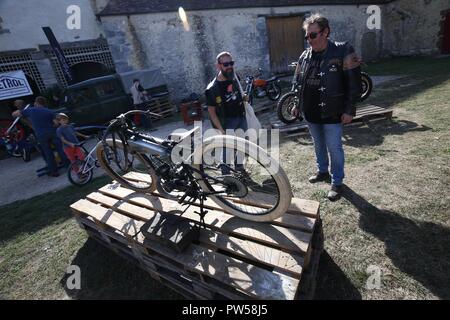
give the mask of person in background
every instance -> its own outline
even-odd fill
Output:
[[[246,132],[248,127],[245,112],[244,101],[248,101],[248,97],[242,96],[239,88],[238,79],[235,75],[233,58],[230,52],[225,51],[218,54],[216,58],[216,67],[218,71],[217,75],[208,85],[205,91],[206,103],[208,107],[208,112],[211,120],[212,126],[222,134],[226,134],[227,131],[232,130],[235,134],[241,132]],[[223,175],[230,174],[230,163],[227,163],[226,155],[224,151],[223,159],[224,164],[221,165]],[[237,171],[244,171],[243,165],[237,159],[234,164]]]
[[[306,39],[310,46],[302,54],[299,59],[293,82],[299,84],[301,88],[299,108],[293,109],[293,115],[297,116],[301,111],[307,122],[313,141],[315,150],[317,170],[316,174],[309,178],[310,183],[331,180],[331,188],[328,193],[327,197],[331,202],[339,199],[343,190],[344,168],[345,159],[342,141],[343,125],[351,122],[356,113],[356,103],[361,95],[361,75],[360,60],[357,56],[353,47],[346,42],[336,42],[329,40],[331,30],[328,20],[320,14],[314,14],[305,20],[303,27],[306,33]],[[329,173],[329,166],[331,170],[331,177]]]
[[[131,94],[133,99],[134,109],[139,110],[148,111],[148,109],[146,101],[152,98],[142,86],[139,79],[134,79],[133,84],[130,89]],[[145,116],[136,114],[134,118],[135,123],[140,124],[146,129],[150,131],[154,131],[154,130],[150,115]]]
[[[45,97],[39,96],[35,100],[33,108],[28,108],[24,110],[17,110],[12,113],[12,117],[24,117],[30,120],[38,143],[42,151],[44,159],[47,165],[48,175],[54,177],[59,176],[57,165],[52,147],[53,146],[57,151],[64,166],[68,166],[70,163],[63,150],[61,142],[56,135],[55,118],[54,112],[47,108],[47,101]]]
[[[77,137],[78,136],[87,139],[91,137],[76,131],[73,126],[69,124],[69,117],[63,113],[59,113],[55,116],[59,126],[56,131],[57,137],[62,140],[63,148],[64,152],[72,164],[77,160],[84,160],[85,155],[81,147],[77,146],[80,142]]]

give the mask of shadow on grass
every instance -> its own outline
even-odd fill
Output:
[[[147,273],[134,264],[119,256],[116,253],[102,245],[90,237],[78,252],[71,264],[79,267],[81,272],[81,289],[68,289],[66,283],[71,274],[67,274],[61,279],[60,283],[64,288],[68,296],[74,299],[145,299],[154,300],[165,299],[163,300],[183,299],[182,296],[155,280]]]
[[[358,290],[349,279],[336,263],[335,263],[326,250],[323,250],[322,254],[321,254],[319,266],[316,278],[316,288],[314,298],[316,300],[361,300],[362,298],[360,293]]]
[[[391,120],[383,120],[383,122],[369,122],[365,123],[363,122],[354,124],[350,127],[344,127],[343,138],[343,144],[355,147],[378,146],[384,143],[385,136],[396,135],[401,135],[412,132],[423,132],[433,130],[430,127],[421,125],[411,121],[405,120],[389,121]]]
[[[450,252],[448,248],[450,241],[450,229],[441,225],[428,222],[417,222],[404,217],[393,211],[379,209],[367,201],[346,185],[343,195],[360,213],[359,225],[361,229],[373,235],[385,243],[386,254],[400,271],[409,275],[441,299],[450,299]]]
[[[0,242],[7,241],[21,234],[32,234],[48,226],[61,223],[72,217],[70,205],[84,197],[89,193],[110,181],[105,177],[100,177],[95,179],[86,186],[80,187],[70,186],[56,192],[50,192],[46,194],[40,195],[27,200],[19,201],[0,207]],[[24,188],[34,186],[26,186],[26,182],[24,182]],[[20,190],[15,191],[20,192]]]

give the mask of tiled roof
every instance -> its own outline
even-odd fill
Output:
[[[126,15],[148,13],[171,12],[176,12],[181,5],[186,11],[201,10],[211,10],[237,8],[272,7],[310,5],[363,5],[372,4],[372,5],[389,3],[396,0],[371,0],[367,1],[349,0],[260,0],[253,0],[249,1],[235,0],[189,0],[191,1],[173,0],[110,0],[106,7],[99,13],[99,16],[118,15]]]

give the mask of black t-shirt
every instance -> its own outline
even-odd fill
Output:
[[[207,87],[206,94],[206,102],[208,106],[211,106],[223,108],[223,115],[227,118],[238,117],[244,115],[244,106],[242,97],[240,93],[239,87],[236,81],[227,80],[225,81],[215,81],[212,85]]]
[[[313,52],[310,63],[305,80],[304,99],[303,98],[304,103],[303,108],[305,118],[308,122],[320,124],[326,124],[341,123],[340,116],[322,118],[321,115],[320,96],[321,92],[320,89],[321,87],[320,82],[321,78],[320,73],[320,67],[323,60],[322,55],[323,51],[321,52]]]

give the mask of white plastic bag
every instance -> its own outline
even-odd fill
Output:
[[[245,109],[247,124],[248,129],[252,129],[256,131],[257,136],[259,135],[259,131],[262,127],[260,122],[258,118],[257,118],[255,114],[252,106],[248,102],[244,101],[244,105]],[[235,80],[237,81],[242,98],[244,97],[244,92],[241,85],[239,80],[235,74]]]
[[[248,102],[244,102],[246,116],[247,124],[248,129],[252,129],[259,133],[259,131],[262,127],[260,122],[258,118],[256,116],[254,112],[253,108]]]

